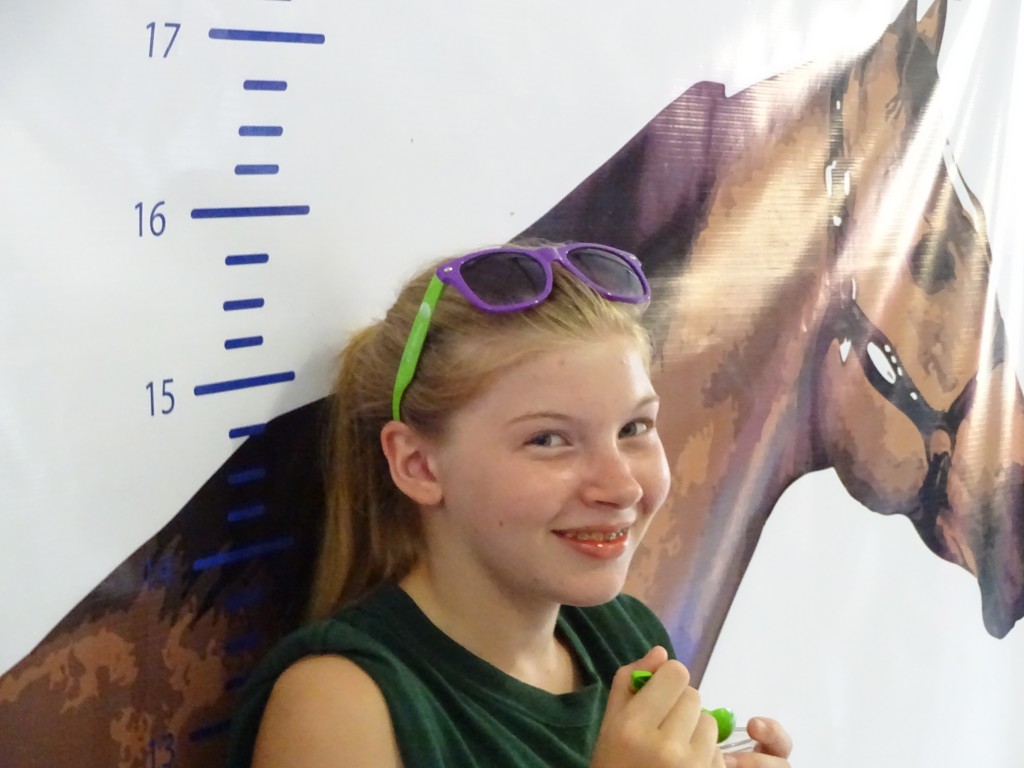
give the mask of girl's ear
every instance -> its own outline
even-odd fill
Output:
[[[392,479],[398,489],[413,501],[422,507],[439,505],[444,498],[441,486],[431,467],[430,457],[431,443],[407,424],[392,420],[382,428],[380,438],[382,450],[388,462]]]

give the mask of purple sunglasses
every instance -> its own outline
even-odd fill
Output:
[[[650,289],[639,260],[634,255],[608,246],[591,243],[568,243],[563,245],[522,248],[512,246],[488,248],[445,262],[439,266],[429,284],[407,340],[396,377],[392,405],[393,418],[399,421],[401,400],[414,375],[433,312],[445,285],[453,286],[475,307],[490,313],[519,311],[539,304],[550,295],[553,283],[552,264],[556,262],[606,299],[635,304],[650,299]]]

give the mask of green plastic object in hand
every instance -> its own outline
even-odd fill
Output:
[[[718,708],[713,710],[703,710],[714,718],[718,726],[718,743],[723,742],[731,736],[735,728],[735,714],[727,708]],[[632,672],[631,679],[632,688],[634,692],[639,691],[648,681],[654,673],[647,671],[639,670]]]

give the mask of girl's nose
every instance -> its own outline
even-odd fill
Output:
[[[637,504],[643,496],[643,489],[635,474],[633,464],[619,449],[615,448],[590,457],[583,491],[584,500],[589,504],[602,505],[617,509],[627,508]]]

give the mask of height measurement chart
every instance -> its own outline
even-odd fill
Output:
[[[323,507],[321,439],[337,352],[351,332],[386,311],[400,285],[426,261],[522,236],[602,241],[638,253],[652,279],[663,434],[673,470],[673,495],[634,564],[630,588],[658,610],[705,695],[747,716],[777,716],[794,735],[796,764],[839,766],[1013,762],[975,718],[958,719],[950,700],[975,712],[1020,711],[1024,654],[1020,628],[1024,507],[1024,401],[1024,240],[1015,227],[1023,136],[1024,18],[1015,0],[723,2],[704,8],[664,1],[310,3],[306,0],[58,2],[0,10],[0,379],[0,753],[12,768],[45,765],[206,768],[221,764],[234,705],[257,660],[303,616]],[[954,698],[935,686],[952,668],[964,670]],[[879,701],[899,702],[902,731],[882,716]],[[902,736],[942,731],[941,745]]]
[[[3,540],[29,556],[5,561],[0,578],[7,615],[2,662],[5,671],[111,572],[169,519],[228,455],[264,431],[268,418],[310,400],[325,384],[296,339],[317,333],[316,305],[303,297],[310,270],[303,258],[315,241],[317,185],[309,183],[315,98],[327,37],[297,3],[200,10],[169,3],[99,10],[82,5],[59,14],[6,11],[1,32],[12,78],[5,80],[4,167],[17,169],[1,192],[5,214],[3,345],[6,360],[2,406],[7,461],[1,471]],[[113,739],[88,759],[110,766],[113,754],[135,755],[133,765],[199,765],[221,748],[230,714],[215,703],[241,686],[250,659],[271,632],[259,616],[267,597],[256,585],[227,590],[213,598],[232,626],[222,631],[224,661],[214,697],[155,683],[150,667],[203,676],[193,660],[168,658],[176,644],[160,641],[182,627],[181,621],[163,630],[159,617],[175,607],[170,595],[191,580],[289,549],[294,541],[288,530],[257,531],[267,507],[268,463],[256,456],[231,469],[221,484],[236,496],[212,509],[222,528],[187,552],[158,545],[137,553],[107,600],[137,591],[136,607],[149,597],[154,607],[141,634],[120,628],[102,599],[84,602],[84,643],[46,663],[83,663],[85,679],[104,675],[84,648],[91,644],[117,654],[140,642],[118,674],[150,681],[135,696],[107,698],[111,716],[94,715],[96,702],[76,702],[75,720],[62,719],[69,738],[46,748],[28,743],[24,759],[38,764],[82,759],[73,745],[93,742],[81,721],[93,718]],[[19,696],[32,675],[7,680],[7,697]]]
[[[295,317],[316,309],[296,302],[302,290],[288,291],[309,279],[303,255],[318,238],[313,226],[317,189],[307,181],[316,155],[306,152],[326,37],[297,3],[268,2],[220,8],[206,19],[184,4],[44,14],[7,10],[4,20],[5,50],[18,52],[4,99],[19,121],[7,121],[4,150],[20,184],[4,184],[6,220],[34,237],[6,249],[4,345],[18,369],[6,369],[4,401],[7,423],[33,425],[6,432],[23,461],[61,465],[58,484],[41,470],[4,473],[5,539],[50,555],[3,574],[5,589],[17,584],[26,601],[12,616],[13,627],[27,626],[24,613],[50,609],[54,621],[108,572],[110,563],[84,563],[69,523],[87,516],[96,530],[123,530],[122,557],[148,536],[243,439],[260,432],[266,416],[309,400],[312,390],[296,369],[310,361],[294,352]],[[48,575],[51,559],[79,563],[81,570],[57,591]],[[26,636],[5,650],[5,667],[33,640]],[[37,507],[47,508],[54,526],[39,530]],[[62,342],[46,350],[31,328]],[[31,594],[30,584],[49,585],[44,594]]]
[[[310,213],[309,204],[287,205],[241,205],[218,207],[199,207],[191,209],[191,220],[227,219],[233,222],[240,219],[303,216]],[[324,34],[224,28],[210,28],[209,39],[215,41],[322,45],[325,39]],[[195,385],[192,391],[197,397],[295,381],[295,372],[290,370],[255,375]],[[241,124],[238,128],[238,137],[263,138],[282,137],[285,126],[277,124]],[[266,299],[259,297],[229,298],[222,303],[224,312],[251,312],[264,309]],[[238,163],[233,168],[236,176],[277,175],[281,169],[278,163]],[[287,80],[247,79],[241,84],[244,91],[279,93],[287,91]],[[229,267],[264,265],[270,261],[269,253],[226,254],[224,264]],[[232,350],[263,346],[263,334],[232,337],[224,340],[224,350]],[[227,435],[233,439],[260,434],[264,426],[261,422],[231,428]],[[180,25],[165,22],[163,27],[174,29],[163,53],[164,59],[169,54]],[[227,518],[232,522],[258,513],[259,507],[255,506]],[[240,475],[240,481],[259,478],[261,470],[257,468]],[[150,53],[152,58],[156,24],[152,23],[146,27],[151,30]],[[143,236],[143,207],[141,203],[137,206],[140,217],[140,237]],[[272,156],[274,149],[272,145],[261,150]],[[150,228],[154,236],[158,234],[151,224]],[[173,380],[165,379],[163,385],[169,384]],[[157,215],[154,208],[149,219]],[[171,412],[162,408],[162,415]]]

